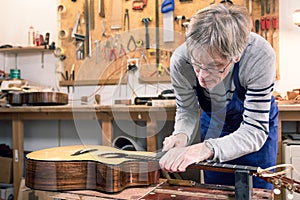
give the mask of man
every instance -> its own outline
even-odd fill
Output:
[[[186,34],[186,42],[176,49],[171,59],[171,78],[175,93],[177,105],[176,118],[173,134],[165,139],[163,143],[163,150],[168,152],[160,159],[160,165],[163,170],[174,172],[182,172],[191,164],[206,160],[217,162],[260,167],[265,168],[276,165],[278,123],[277,122],[278,110],[272,94],[276,75],[275,60],[275,54],[269,43],[259,35],[251,32],[252,24],[245,8],[239,6],[218,4],[210,6],[199,11],[192,18]],[[234,185],[234,174],[209,171],[204,171],[204,177],[205,183],[230,185]],[[200,127],[201,143],[190,145],[191,137],[199,122],[199,105],[201,109]],[[253,177],[253,187],[271,189],[272,185],[259,178]]]

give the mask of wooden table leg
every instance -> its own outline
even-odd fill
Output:
[[[110,119],[106,120],[102,120],[102,145],[107,146],[112,146],[113,138],[113,129],[112,120]]]
[[[155,120],[150,120],[152,121],[147,121],[147,151],[153,152],[157,151],[157,121]]]
[[[14,195],[15,199],[17,199],[20,183],[22,176],[23,178],[24,162],[24,126],[23,121],[19,118],[19,114],[17,114],[13,117],[12,124],[12,136],[13,142],[12,147],[13,145],[13,175]]]

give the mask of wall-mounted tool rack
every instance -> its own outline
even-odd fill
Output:
[[[64,67],[68,74],[75,73],[74,80],[64,80],[60,81],[60,86],[117,84],[121,82],[126,84],[126,74],[128,70],[127,58],[136,58],[141,59],[139,70],[139,81],[145,83],[170,82],[168,70],[170,57],[175,48],[184,41],[185,29],[184,25],[193,14],[200,9],[205,7],[216,1],[192,0],[186,1],[178,0],[174,0],[174,42],[163,42],[163,13],[161,13],[161,8],[162,0],[149,1],[123,0],[91,0],[79,1],[61,0],[57,14],[58,16],[60,29],[59,31],[60,39],[59,43],[66,57],[64,61]],[[266,38],[273,46],[277,54],[277,79],[280,78],[279,70],[278,39],[279,0],[237,0],[232,3],[239,5],[245,5],[251,12],[253,23],[253,32],[256,32]],[[149,50],[146,46],[146,36],[145,24],[142,19],[150,18],[147,24],[149,37]],[[78,13],[81,13],[75,31],[74,29]],[[79,53],[80,47],[84,56]],[[115,6],[120,12],[116,13]],[[74,37],[74,30],[78,37]],[[179,17],[184,15],[184,19]],[[86,30],[90,30],[88,35]],[[148,64],[144,58],[147,58]],[[85,36],[89,36],[88,40]],[[86,48],[88,42],[89,47]]]

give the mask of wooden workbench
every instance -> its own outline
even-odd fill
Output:
[[[148,151],[155,151],[157,146],[156,136],[156,122],[163,120],[174,120],[175,116],[175,106],[165,107],[135,106],[91,106],[74,106],[68,105],[66,106],[28,106],[4,108],[0,108],[0,120],[12,120],[12,126],[13,170],[14,195],[17,196],[17,192],[19,188],[20,181],[23,176],[24,156],[24,120],[70,120],[75,119],[94,120],[96,119],[102,122],[102,145],[106,145],[111,146],[113,139],[113,120],[124,120],[145,121],[147,124],[147,148]]]
[[[69,105],[65,106],[54,106],[32,107],[20,107],[0,108],[0,120],[12,120],[13,161],[13,178],[15,197],[19,188],[20,181],[23,176],[24,156],[23,158],[24,150],[24,127],[23,120],[67,120],[74,119],[74,117],[87,120],[89,119],[93,120],[98,119],[102,124],[102,145],[107,145],[111,146],[113,139],[113,126],[112,124],[114,120],[126,120],[131,119],[135,121],[146,121],[147,125],[147,133],[150,137],[147,137],[147,151],[155,151],[157,146],[156,135],[156,122],[163,120],[175,120],[175,106],[165,107],[135,106],[74,106]],[[278,105],[279,109],[279,128],[278,126],[279,134],[279,142],[278,163],[281,163],[282,121],[300,121],[300,104],[295,104],[293,105]]]

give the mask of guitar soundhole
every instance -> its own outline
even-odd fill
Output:
[[[104,154],[100,154],[97,156],[104,158],[123,158],[127,156],[127,154],[121,153],[102,153]]]

